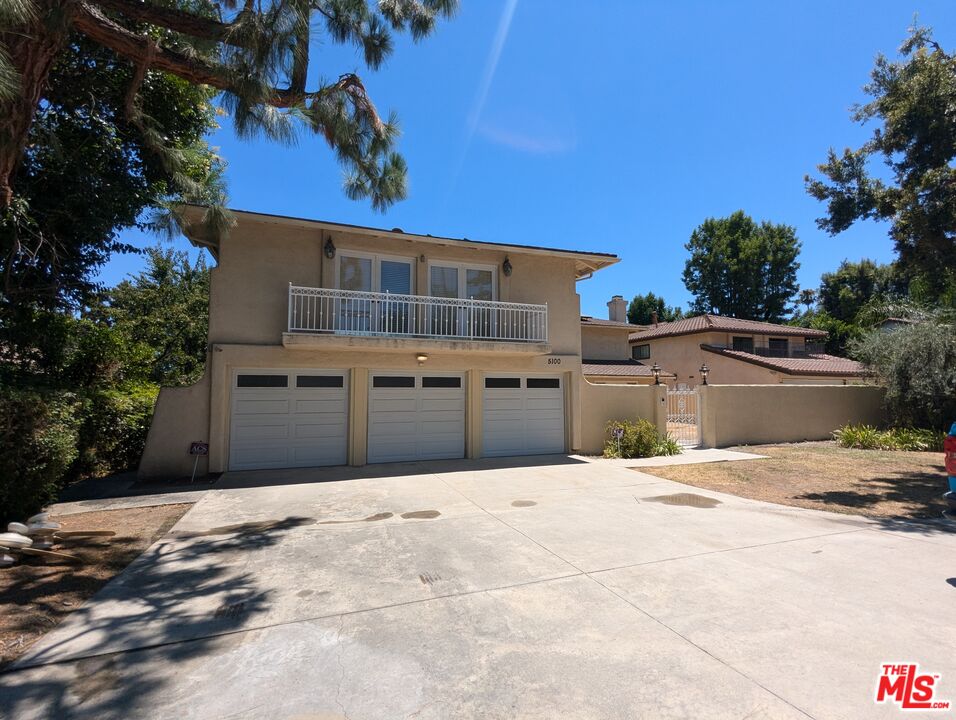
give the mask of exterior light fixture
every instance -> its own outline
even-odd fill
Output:
[[[510,277],[512,273],[513,269],[510,259],[506,257],[503,263],[502,268],[503,272],[506,277]]]
[[[330,236],[327,239],[324,245],[324,252],[325,256],[329,259],[334,259],[336,252],[336,248]]]
[[[710,368],[704,363],[699,369],[701,376],[702,380],[702,384],[706,386],[708,384],[707,379]]]
[[[418,354],[417,359],[419,366],[422,366],[428,358],[428,356],[424,354]]]
[[[660,385],[660,378],[661,368],[656,361],[651,368],[654,378],[654,385]]]

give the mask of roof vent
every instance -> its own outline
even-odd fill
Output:
[[[404,231],[399,227],[393,227],[391,231],[393,232],[400,233],[404,233]]]

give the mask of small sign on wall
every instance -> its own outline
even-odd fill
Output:
[[[209,443],[196,441],[190,444],[189,455],[194,456],[207,456],[209,453]]]

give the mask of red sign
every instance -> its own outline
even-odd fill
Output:
[[[189,455],[196,455],[205,456],[209,454],[209,444],[204,442],[192,442],[189,449]]]
[[[939,700],[934,698],[940,678],[939,674],[919,673],[919,666],[915,663],[883,664],[878,682],[875,703],[893,702],[903,710],[948,710],[951,706],[949,700]]]

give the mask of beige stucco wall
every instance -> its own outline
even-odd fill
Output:
[[[195,458],[187,454],[190,442],[209,442],[209,409],[210,387],[208,371],[196,384],[188,387],[162,388],[157,399],[143,454],[139,465],[138,474],[141,478],[165,477],[176,478],[191,475]],[[208,457],[200,457],[196,475],[204,475],[208,468]]]
[[[699,388],[701,395],[701,417],[703,444],[707,447],[723,447],[733,445],[829,439],[833,430],[847,423],[883,424],[884,416],[882,405],[884,389],[869,385],[800,386],[779,384],[754,386],[736,385],[711,385]]]
[[[631,353],[628,338],[630,331],[626,328],[622,329],[604,326],[592,326],[582,322],[581,327],[581,335],[582,357],[587,359],[606,360],[625,360],[631,358]]]
[[[522,253],[518,250],[494,250],[450,244],[444,245],[387,237],[372,237],[341,231],[329,232],[301,226],[242,218],[239,224],[221,241],[219,262],[211,277],[210,343],[279,344],[288,322],[288,283],[311,287],[336,287],[336,261],[325,258],[322,248],[330,236],[339,254],[349,251],[384,254],[415,259],[413,294],[428,295],[428,267],[430,262],[442,261],[496,266],[497,300],[508,302],[548,304],[550,343],[554,353],[578,355],[581,345],[579,299],[576,292],[574,260],[564,257]],[[509,278],[500,270],[506,256],[514,268]]]
[[[666,386],[602,385],[595,385],[582,378],[580,382],[581,406],[581,441],[580,452],[589,455],[599,455],[603,453],[605,438],[605,425],[610,420],[616,420],[645,418],[656,424],[662,433],[666,430]]]

